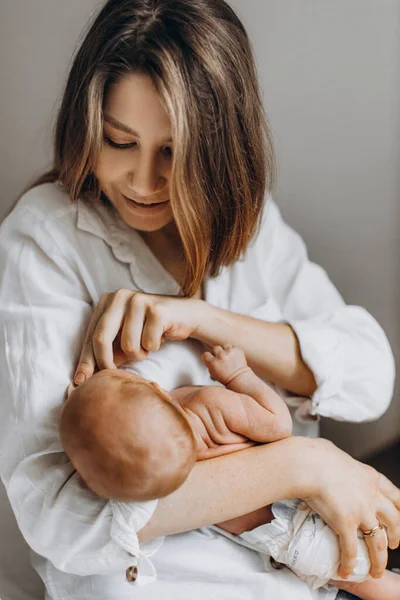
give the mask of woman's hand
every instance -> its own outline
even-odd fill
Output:
[[[74,377],[74,382],[79,385],[92,376],[96,369],[116,368],[116,364],[131,360],[140,361],[147,357],[150,353],[159,349],[163,339],[180,340],[193,336],[206,305],[202,300],[146,294],[124,289],[120,289],[113,293],[103,294],[93,313],[88,329],[78,365]]]
[[[313,481],[307,480],[312,492],[302,496],[312,509],[316,511],[338,535],[341,551],[339,577],[347,578],[353,571],[357,554],[357,530],[372,530],[379,522],[386,527],[389,546],[392,550],[398,547],[400,539],[400,490],[385,477],[374,469],[355,460],[326,440],[309,440],[303,456],[306,477],[312,477]],[[387,563],[387,544],[384,532],[380,531],[375,537],[365,537],[371,560],[371,576],[376,578],[382,575]]]

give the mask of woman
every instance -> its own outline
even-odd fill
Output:
[[[347,307],[323,271],[308,261],[303,241],[284,223],[271,199],[263,200],[273,184],[273,150],[263,114],[249,41],[238,18],[223,0],[108,0],[86,36],[72,66],[57,124],[54,169],[23,197],[1,227],[1,298],[2,366],[1,474],[22,532],[34,552],[33,563],[46,584],[48,599],[73,598],[201,599],[317,598],[289,571],[266,572],[259,556],[204,526],[223,521],[233,533],[264,523],[262,510],[257,522],[230,525],[228,521],[283,498],[303,497],[340,536],[342,576],[352,572],[357,530],[371,530],[380,522],[387,527],[390,546],[397,547],[400,537],[400,491],[382,476],[347,456],[328,442],[296,437],[197,464],[183,487],[161,501],[137,505],[103,501],[86,488],[63,453],[57,427],[64,392],[72,377],[78,385],[99,368],[114,367],[114,351],[138,361],[159,348],[163,339],[195,338],[207,344],[230,343],[243,347],[250,365],[264,378],[296,396],[310,397],[310,414],[357,421],[379,417],[389,404],[393,385],[393,360],[387,340],[375,320],[359,307]],[[366,537],[372,561],[371,575],[379,576],[386,565],[387,549],[382,535]],[[139,576],[133,591],[124,578],[138,561]]]

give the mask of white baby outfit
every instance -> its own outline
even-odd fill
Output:
[[[124,288],[167,295],[179,294],[178,285],[157,260],[138,233],[127,226],[112,207],[101,204],[91,207],[80,201],[72,203],[62,186],[48,183],[27,192],[0,227],[0,475],[21,532],[33,551],[33,563],[46,587],[46,600],[229,600],[322,600],[324,592],[313,592],[288,569],[266,571],[260,555],[231,541],[210,527],[140,544],[136,534],[152,516],[158,502],[122,503],[103,500],[86,488],[64,453],[57,431],[65,391],[73,376],[91,314],[102,293]],[[303,358],[314,373],[318,387],[310,402],[311,414],[351,421],[364,421],[380,417],[391,401],[394,378],[394,360],[386,337],[374,318],[360,307],[347,306],[323,270],[309,261],[303,240],[283,222],[276,204],[269,198],[260,230],[243,258],[205,283],[205,300],[215,306],[268,321],[288,321],[298,336]],[[11,535],[7,544],[0,544],[1,600],[23,600],[40,597],[40,593],[23,591],[25,567],[21,552],[11,551]],[[131,553],[139,558],[139,580],[134,584],[126,583],[125,570],[132,565]],[[318,423],[305,424],[295,421],[296,433],[318,435]],[[9,577],[17,561],[17,580]]]
[[[276,562],[286,565],[301,579],[307,583],[311,590],[315,590],[327,584],[331,579],[338,580],[342,579],[337,573],[340,562],[340,551],[338,537],[319,515],[312,511],[306,503],[297,499],[288,499],[272,504],[272,511],[275,518],[272,522],[248,532],[244,532],[241,537],[248,547],[255,549],[266,555],[267,562],[272,555]],[[356,562],[353,572],[347,581],[363,581],[368,578],[371,565],[368,550],[361,532],[359,532]]]

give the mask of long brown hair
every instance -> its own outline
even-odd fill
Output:
[[[270,133],[263,110],[251,46],[244,27],[230,6],[223,0],[108,0],[91,26],[75,58],[67,83],[56,126],[54,167],[34,184],[60,180],[74,201],[80,196],[88,201],[98,201],[102,194],[93,172],[103,141],[103,105],[109,86],[128,73],[141,72],[151,77],[170,116],[174,146],[174,155],[171,176],[171,204],[184,251],[186,268],[181,291],[186,295],[192,295],[198,290],[205,275],[216,276],[221,267],[234,263],[246,249],[258,226],[266,191],[273,188],[275,172],[274,154]]]

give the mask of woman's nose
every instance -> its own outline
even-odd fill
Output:
[[[164,173],[163,174],[157,160],[153,158],[140,157],[132,169],[130,180],[131,180],[130,185],[136,196],[145,198],[162,190],[166,186],[167,180]]]

